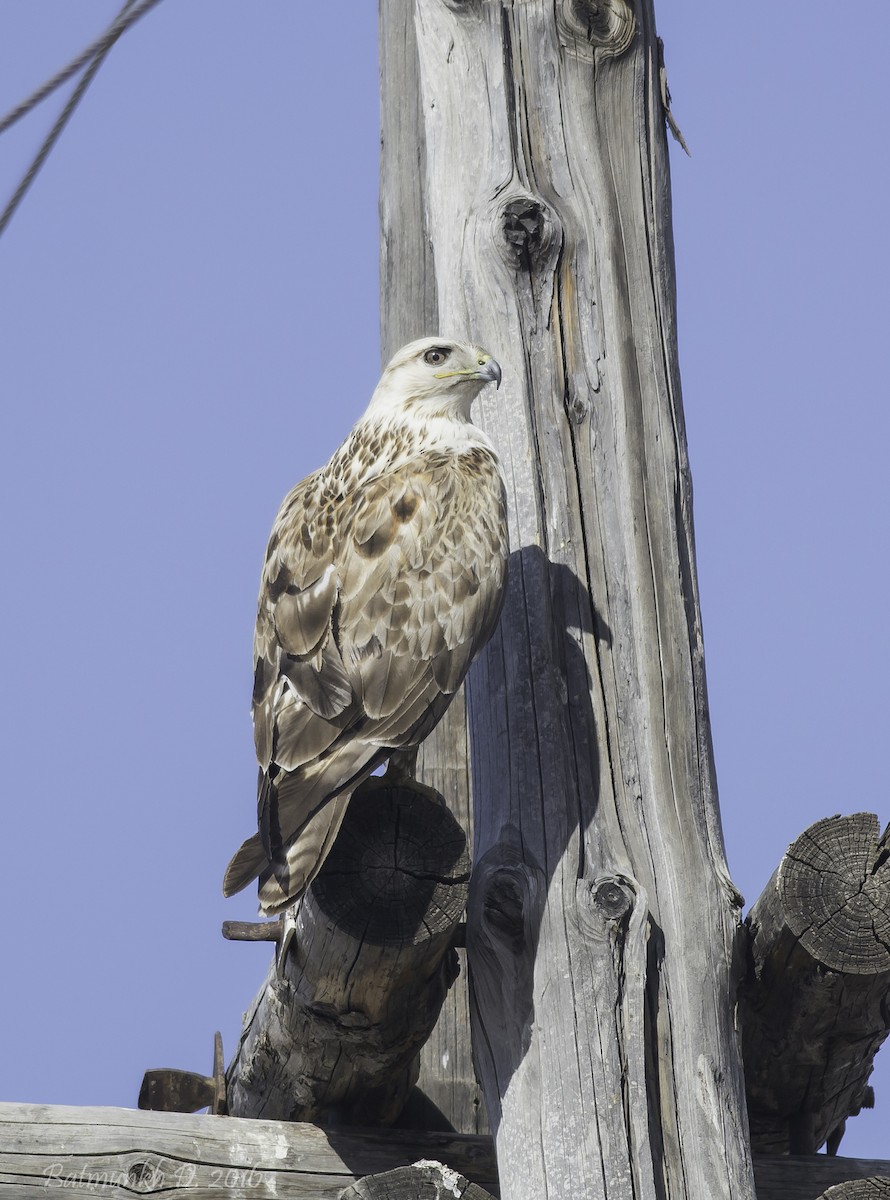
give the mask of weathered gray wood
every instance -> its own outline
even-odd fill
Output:
[[[455,1130],[462,1133],[483,1134],[490,1131],[483,1095],[475,1077],[470,1034],[469,997],[466,955],[461,951],[458,956],[460,972],[444,1001],[437,1025],[421,1050],[418,1086]],[[443,720],[420,750],[417,762],[419,777],[446,796],[450,808],[472,843],[472,819],[465,697],[462,690],[452,703]]]
[[[416,1056],[434,1025],[458,964],[451,944],[465,905],[469,875],[469,860],[464,833],[439,798],[373,778],[357,790],[333,850],[297,912],[294,935],[280,970],[274,965],[246,1017],[240,1045],[227,1074],[228,1111],[236,1116],[323,1121],[354,1125],[386,1124],[397,1117],[417,1076]]]
[[[753,1194],[733,1008],[739,900],[725,867],[714,785],[691,529],[691,501],[677,367],[668,167],[652,5],[584,1],[382,0],[384,93],[402,98],[400,141],[417,152],[418,177],[385,149],[394,136],[383,103],[383,339],[420,331],[472,337],[496,354],[505,371],[502,392],[481,401],[481,417],[507,465],[512,545],[511,582],[501,629],[469,678],[476,848],[467,937],[475,1009],[474,1044],[497,1141],[504,1196],[743,1198]],[[443,728],[425,749],[424,765],[460,763],[465,748],[455,721],[455,744],[445,745]],[[417,31],[420,99],[410,46]],[[401,214],[399,249],[391,228]],[[427,294],[434,267],[436,304]]]
[[[424,200],[426,182],[426,135],[420,112],[419,65],[412,3],[380,3],[381,114],[380,271],[381,286],[381,344],[384,363],[402,344],[439,329],[435,268]],[[461,973],[446,997],[438,1024],[421,1052],[418,1086],[456,1131],[485,1134],[489,1129],[482,1093],[477,1083],[472,1061],[466,964],[461,955]],[[441,792],[472,843],[470,776],[465,702],[463,688],[419,751],[418,776]]]
[[[436,1162],[424,1162],[378,1175],[365,1177],[344,1190],[338,1200],[493,1200],[491,1194],[451,1169]]]
[[[108,1200],[129,1200],[135,1194],[163,1196],[167,1200],[270,1200],[286,1196],[291,1200],[333,1200],[359,1178],[384,1174],[423,1160],[436,1160],[495,1196],[499,1190],[491,1138],[383,1130],[324,1130],[316,1125],[186,1114],[157,1113],[109,1107],[92,1108],[0,1103],[0,1194],[15,1200],[44,1197],[53,1189],[73,1197],[101,1195]],[[756,1155],[757,1200],[815,1200],[831,1186],[849,1180],[890,1177],[890,1161],[860,1160],[824,1156],[792,1157]]]
[[[862,813],[823,820],[810,827],[792,844],[746,921],[751,934],[750,977],[741,995],[741,1018],[749,1115],[753,1149],[774,1153],[812,1154],[829,1138],[835,1150],[846,1119],[868,1103],[868,1083],[874,1056],[890,1029],[890,830],[881,835],[877,816]]]
[[[382,297],[399,295],[401,304],[382,303],[380,310],[382,362],[386,363],[399,347],[438,328],[435,268],[427,224],[428,212],[424,202],[426,167],[426,145],[420,105],[419,72],[413,5],[409,2],[379,4],[379,37],[381,72],[381,173],[385,179],[398,179],[398,187],[380,188],[380,280]]]
[[[0,1192],[15,1200],[48,1196],[56,1190],[69,1197],[101,1196],[107,1200],[132,1200],[133,1195],[156,1195],[175,1200],[333,1200],[358,1177],[383,1173],[420,1160],[434,1159],[489,1190],[497,1188],[497,1178],[490,1140],[447,1135],[354,1131],[324,1131],[315,1125],[184,1114],[153,1113],[126,1109],[0,1104]]]

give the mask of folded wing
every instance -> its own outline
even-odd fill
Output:
[[[267,913],[281,910],[305,889],[321,866],[342,820],[351,791],[396,749],[418,744],[435,726],[496,623],[502,602],[507,552],[502,485],[493,453],[479,446],[463,455],[428,452],[351,490],[320,471],[289,494],[273,527],[261,584],[255,642],[254,731],[260,770],[257,836],[247,840],[229,865],[223,889],[231,895],[259,874],[261,904]]]

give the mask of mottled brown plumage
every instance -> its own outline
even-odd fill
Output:
[[[262,911],[277,913],[301,895],[320,868],[340,826],[352,790],[394,751],[418,745],[440,719],[474,658],[493,632],[501,609],[506,571],[507,540],[502,473],[491,443],[469,420],[471,403],[486,382],[501,379],[498,365],[478,347],[426,338],[402,349],[386,368],[366,413],[327,465],[304,480],[286,497],[273,527],[262,576],[255,637],[254,730],[259,765],[258,834],[248,839],[230,862],[224,881],[225,895],[235,893],[258,875]]]

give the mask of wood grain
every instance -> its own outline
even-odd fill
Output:
[[[490,1141],[453,1135],[417,1135],[359,1131],[324,1131],[316,1125],[198,1115],[143,1112],[129,1109],[0,1104],[0,1191],[15,1200],[58,1193],[68,1196],[131,1200],[134,1195],[163,1196],[165,1200],[305,1200],[333,1200],[359,1177],[380,1174],[422,1160],[436,1160],[488,1190],[497,1184]]]
[[[390,231],[399,213],[401,242],[385,235],[382,299],[384,339],[433,320],[443,334],[471,337],[495,354],[505,369],[502,392],[482,399],[479,415],[507,466],[512,550],[510,591],[500,630],[468,681],[476,852],[467,930],[476,1060],[496,1134],[504,1196],[718,1198],[754,1195],[733,1008],[740,902],[726,871],[714,781],[692,537],[691,495],[677,367],[669,179],[653,11],[646,2],[431,0],[407,0],[383,0],[382,71],[387,95],[401,97],[401,159],[384,149],[381,208]],[[458,766],[467,751],[457,722],[424,749],[425,769]]]
[[[324,1130],[316,1125],[186,1114],[156,1113],[109,1107],[92,1108],[0,1103],[0,1194],[15,1200],[42,1197],[55,1190],[78,1199],[100,1195],[107,1200],[132,1200],[133,1195],[157,1195],[172,1200],[332,1200],[361,1178],[386,1174],[422,1161],[439,1163],[493,1195],[499,1192],[491,1138],[374,1130]],[[826,1157],[759,1156],[755,1158],[758,1200],[816,1200],[830,1187],[847,1180],[886,1180],[890,1175],[890,1162]]]
[[[380,260],[382,361],[386,362],[399,347],[416,337],[440,331],[435,266],[426,205],[426,133],[420,109],[419,64],[413,3],[380,3],[381,121]],[[438,1024],[420,1053],[419,1089],[438,1111],[438,1117],[425,1105],[416,1116],[428,1126],[432,1119],[465,1133],[487,1133],[490,1127],[472,1061],[466,959],[460,954],[461,971],[445,999]],[[434,731],[419,750],[418,776],[441,793],[472,844],[471,786],[466,707],[463,687]]]

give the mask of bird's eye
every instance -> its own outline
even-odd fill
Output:
[[[443,347],[433,347],[424,354],[424,361],[430,365],[438,365],[446,361],[450,354],[450,349]]]

